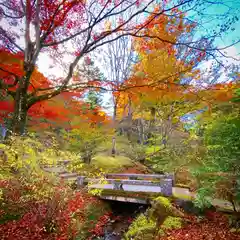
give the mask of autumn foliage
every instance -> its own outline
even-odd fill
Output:
[[[30,126],[40,124],[41,127],[46,126],[50,126],[50,122],[55,125],[55,127],[59,126],[63,123],[69,123],[65,125],[68,128],[77,127],[70,125],[71,120],[76,116],[81,116],[87,121],[95,123],[101,123],[107,120],[106,114],[98,107],[91,111],[88,104],[81,100],[74,99],[74,97],[81,97],[88,89],[80,90],[68,92],[64,92],[52,99],[38,102],[30,107],[28,111],[28,116],[31,121]],[[23,63],[23,57],[20,53],[12,54],[9,51],[1,49],[0,54],[0,76],[3,80],[3,84],[8,86],[8,88],[1,91],[0,110],[0,119],[2,123],[4,118],[9,118],[14,109],[14,103],[13,98],[17,88],[18,88],[18,84],[14,85],[15,77],[19,78],[24,76]],[[28,88],[29,99],[39,88],[44,93],[48,92],[48,88],[53,87],[54,83],[47,78],[35,68],[35,69],[31,77],[31,83]],[[11,75],[7,72],[13,72],[15,76]],[[97,80],[92,82],[93,86],[96,84]]]
[[[140,33],[144,36],[154,36],[149,38],[135,38],[134,41],[135,50],[139,60],[134,66],[132,75],[124,83],[120,88],[122,91],[117,93],[119,100],[119,115],[126,115],[126,107],[130,101],[133,109],[139,108],[139,105],[151,106],[158,103],[169,103],[179,99],[185,98],[186,94],[186,87],[181,84],[182,79],[189,78],[192,80],[199,78],[199,69],[196,68],[197,62],[203,61],[205,54],[201,52],[187,49],[189,48],[179,47],[173,44],[176,44],[180,37],[191,37],[190,33],[194,30],[195,25],[184,21],[184,14],[176,9],[172,10],[176,13],[176,17],[171,17],[164,15],[156,16],[157,12],[161,11],[160,7],[156,7],[154,12],[146,19],[143,25],[149,22],[148,27],[143,29]]]
[[[203,71],[199,65],[206,60],[206,52],[198,48],[190,48],[185,45],[178,45],[179,39],[185,38],[191,41],[193,33],[196,27],[195,23],[186,21],[185,14],[176,8],[170,10],[177,15],[171,16],[163,14],[159,16],[156,14],[163,9],[156,7],[153,13],[146,18],[145,22],[138,26],[140,29],[143,24],[149,26],[140,31],[143,36],[153,36],[151,37],[134,38],[134,50],[137,56],[137,60],[133,67],[132,75],[127,79],[118,87],[120,91],[116,91],[114,95],[118,100],[118,115],[119,119],[131,115],[136,119],[142,116],[149,119],[150,115],[149,109],[153,108],[157,109],[158,106],[174,105],[177,102],[181,102],[185,107],[186,113],[192,111],[192,106],[196,109],[206,108],[210,109],[216,102],[225,102],[232,99],[235,91],[239,86],[238,82],[203,84],[202,80]]]
[[[192,223],[189,224],[182,228],[174,230],[169,231],[167,234],[169,236],[159,238],[159,240],[213,240],[217,239],[222,240],[236,240],[240,239],[240,237],[238,233],[231,232],[229,228],[229,224],[228,219],[227,217],[220,213],[212,212],[208,212],[206,215],[206,219],[199,221],[196,219],[192,219]]]
[[[42,197],[42,201],[37,201],[32,194],[37,190],[38,186],[28,184],[14,180],[10,181],[3,180],[0,182],[3,193],[3,201],[6,207],[1,210],[1,221],[3,221],[0,228],[0,233],[1,239],[11,240],[14,239],[27,239],[32,240],[49,239],[67,240],[73,238],[74,240],[79,232],[79,224],[85,224],[88,220],[88,216],[86,207],[92,205],[96,206],[99,205],[99,201],[83,192],[74,192],[66,186],[53,186],[53,192],[50,199]],[[102,233],[102,229],[108,219],[107,215],[100,217],[97,224],[94,222],[88,226],[89,232],[86,234],[101,235]],[[43,180],[46,187],[47,182],[47,178],[42,178],[40,184]],[[6,221],[11,215],[14,220]],[[28,195],[32,196],[30,199]]]

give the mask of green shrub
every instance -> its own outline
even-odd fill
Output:
[[[146,158],[146,146],[144,145],[135,144],[131,144],[127,146],[125,146],[124,150],[124,154],[131,159],[135,160],[136,161],[144,162]]]
[[[58,151],[50,146],[47,149],[38,139],[34,137],[14,137],[8,141],[8,145],[4,144],[0,144],[1,153],[0,158],[0,222],[2,225],[0,229],[0,234],[5,239],[34,239],[38,240],[45,239],[73,239],[77,234],[85,232],[87,237],[92,234],[89,230],[95,229],[96,222],[104,215],[107,210],[99,200],[82,191],[74,191],[66,184],[57,177],[42,170],[41,164],[53,165],[62,157],[70,155],[70,160],[77,162],[75,155],[68,152],[62,151]]]
[[[103,142],[105,141],[105,136],[106,134],[103,129],[96,127],[94,127],[89,124],[85,123],[86,124],[83,124],[82,128],[76,129],[74,129],[68,132],[63,131],[63,135],[65,140],[68,141],[68,145],[69,150],[76,153],[81,155],[81,158],[83,162],[89,164],[97,152],[97,146]]]
[[[203,142],[207,150],[207,154],[202,160],[202,166],[195,168],[192,170],[194,174],[199,180],[200,187],[198,189],[196,204],[200,207],[208,207],[210,201],[206,201],[207,198],[218,198],[230,201],[233,205],[237,202],[240,202],[240,177],[239,179],[240,171],[239,163],[240,145],[240,127],[239,110],[236,109],[233,113],[229,114],[219,112],[216,119],[213,119],[204,130]]]

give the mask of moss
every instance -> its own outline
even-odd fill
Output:
[[[172,205],[171,204],[170,200],[168,198],[161,196],[158,197],[154,199],[154,200],[161,204],[167,208],[171,208]]]
[[[127,234],[126,232],[125,237],[124,239],[128,240],[132,239],[136,240],[140,240],[144,239],[148,240],[152,240],[156,229],[156,222],[153,220],[147,218],[144,214],[140,214],[132,223],[129,228]],[[172,217],[170,216],[166,218],[166,219],[159,230],[158,234],[159,236],[163,236],[167,230],[178,229],[182,227],[182,219],[177,217]]]
[[[2,215],[0,219],[0,224],[3,224],[9,221],[18,220],[21,218],[21,214],[14,214],[16,215],[10,214],[4,214],[6,215]]]
[[[172,229],[176,229],[181,228],[183,223],[181,218],[177,217],[174,217],[170,216],[168,217],[167,217],[162,226],[163,229],[168,229],[166,230]]]
[[[169,230],[178,229],[182,227],[182,219],[177,217],[172,217],[170,216],[166,218],[164,222],[161,226],[161,227],[158,232],[158,236],[163,236],[167,234],[165,233]]]
[[[164,219],[169,216],[172,215],[173,209],[171,202],[169,199],[161,196],[158,197],[153,200],[152,205],[151,211],[150,209],[151,215],[149,216],[155,220],[159,219],[158,220],[163,223]]]
[[[107,172],[116,171],[122,168],[134,166],[134,164],[132,160],[126,157],[122,156],[118,156],[114,157],[103,155],[98,155],[93,158],[91,165],[94,165],[98,167],[98,168],[102,168],[103,170]]]
[[[127,233],[125,235],[125,239],[128,240],[132,239],[137,240],[145,239],[148,240],[152,239],[155,229],[155,222],[147,218],[144,214],[140,214],[132,223],[129,228]]]
[[[192,201],[194,199],[191,195],[181,194],[175,193],[177,194],[173,193],[173,197],[176,199],[187,200]]]

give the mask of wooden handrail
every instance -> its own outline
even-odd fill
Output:
[[[136,178],[142,178],[144,179],[149,178],[156,179],[169,178],[173,178],[174,176],[173,172],[172,174],[167,173],[169,174],[129,174],[113,173],[108,173],[110,174],[105,174],[106,178],[111,177],[111,178],[116,177],[121,177],[134,178],[138,179]]]
[[[98,183],[102,184],[106,183],[113,184],[117,183],[122,184],[132,185],[136,185],[153,186],[159,186],[161,185],[161,181],[155,182],[150,181],[146,180],[132,180],[116,179],[88,179],[88,178],[84,181],[87,182],[94,183],[94,184]]]

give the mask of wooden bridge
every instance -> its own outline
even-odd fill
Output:
[[[133,193],[139,193],[147,195],[147,194],[152,195],[151,194],[167,196],[172,196],[173,192],[174,182],[174,174],[127,174],[115,173],[105,174],[99,178],[89,178],[84,176],[80,176],[76,173],[66,173],[64,167],[59,166],[57,167],[45,167],[44,170],[48,172],[58,173],[59,177],[63,179],[72,181],[76,181],[78,189],[86,186],[89,189],[96,189],[101,190],[105,192],[111,192],[111,195],[105,194],[100,194],[100,198],[104,199],[120,201],[129,202],[134,202],[138,203],[147,204],[149,200],[146,198],[144,199],[140,197],[131,197],[121,196],[120,192],[124,192],[129,193],[130,196]]]
[[[145,199],[139,196],[137,197],[126,197],[127,195],[131,196],[131,194],[136,193],[141,193],[141,194],[145,193],[145,196],[155,193],[153,194],[157,195],[172,196],[173,182],[174,184],[173,174],[163,174],[159,175],[147,174],[125,174],[114,173],[110,174],[106,174],[103,178],[99,179],[95,179],[87,178],[83,176],[79,176],[77,179],[77,183],[79,187],[83,186],[87,184],[89,189],[101,189],[106,194],[101,194],[100,198],[104,199],[120,201],[129,202],[134,202],[147,204],[149,199],[145,197]],[[122,192],[126,193],[124,197],[120,195]]]
[[[125,202],[131,202],[145,204],[149,204],[149,201],[153,195],[154,196],[162,195],[168,197],[172,196],[179,199],[192,201],[196,197],[195,193],[189,191],[189,189],[185,188],[176,187],[175,184],[174,174],[128,174],[116,173],[106,174],[99,178],[89,178],[85,176],[80,176],[76,173],[68,173],[64,166],[54,166],[52,167],[46,166],[41,168],[46,171],[53,173],[58,174],[59,177],[68,181],[73,181],[77,183],[77,187],[80,188],[86,187],[89,189],[96,189],[101,191],[105,194],[100,193],[99,197],[103,199],[110,200],[120,201]],[[218,199],[210,199],[212,205],[222,210],[227,211],[233,211],[233,206],[229,201]],[[237,206],[237,207],[240,212],[240,206]]]

